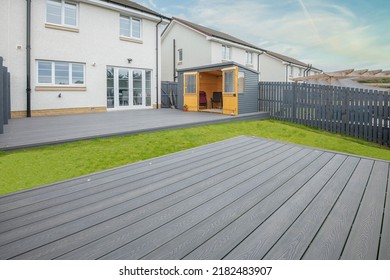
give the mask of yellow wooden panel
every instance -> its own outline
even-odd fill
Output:
[[[225,94],[225,92],[223,92],[223,114],[225,114],[229,115],[234,114],[236,117],[238,114],[238,67],[236,66],[231,68],[225,69],[227,71],[225,72],[234,71],[234,94],[228,93],[230,94]],[[223,79],[223,86],[225,82],[223,77]]]
[[[184,97],[184,105],[187,105],[188,107],[188,111],[198,111],[198,95],[196,94],[185,94]]]
[[[223,94],[223,114],[231,115],[233,113],[234,115],[238,115],[238,101],[237,94]]]

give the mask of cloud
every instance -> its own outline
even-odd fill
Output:
[[[344,2],[312,0],[308,1],[304,0],[271,1],[265,0],[245,0],[232,2],[224,0],[194,0],[184,5],[182,1],[148,0],[147,5],[161,12],[168,11],[165,15],[182,17],[199,24],[225,32],[263,48],[272,50],[312,64],[319,68],[326,70],[349,68],[385,68],[390,69],[389,53],[390,45],[389,38],[390,32],[386,26],[389,19],[385,16],[373,18],[366,13],[369,3],[365,2],[365,10],[360,11],[355,7],[358,3],[348,1]]]
[[[382,65],[388,62],[388,51],[389,45],[380,44],[380,36],[375,31],[375,27],[368,25],[364,25],[359,21],[359,17],[351,10],[344,6],[313,1],[306,5],[302,0],[294,1],[288,1],[276,7],[268,1],[254,1],[248,0],[233,2],[226,6],[226,1],[220,0],[215,1],[197,0],[188,12],[188,18],[198,23],[220,30],[257,45],[303,60],[307,63],[319,63],[318,68],[329,69],[338,69],[356,67],[386,67],[390,68],[390,65]]]

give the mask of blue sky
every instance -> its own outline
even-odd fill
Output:
[[[377,69],[390,70],[390,0],[284,0],[244,0],[238,1],[216,0],[193,0],[189,1],[167,0],[135,0],[135,1],[167,16],[176,16],[232,35],[263,48],[278,52],[312,64],[316,67],[327,71],[347,69],[351,68],[372,70]]]

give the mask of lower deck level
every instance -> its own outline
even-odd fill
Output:
[[[107,260],[124,259],[193,259],[238,259],[242,260],[277,259],[328,259],[390,260],[390,217],[389,162],[342,154],[252,137],[243,136],[224,141],[86,176],[18,193],[0,197],[0,259],[103,259]]]

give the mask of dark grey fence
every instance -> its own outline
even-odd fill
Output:
[[[0,133],[1,135],[4,131],[4,124],[8,124],[8,120],[11,118],[10,107],[10,74],[8,71],[7,67],[3,67],[3,59],[4,58],[0,57]]]
[[[177,109],[177,99],[178,83],[176,82],[167,82],[163,81],[161,84],[161,107],[164,108],[169,108],[176,107]]]
[[[305,125],[332,132],[348,135],[384,145],[390,146],[390,136],[389,129],[390,121],[389,98],[390,93],[385,91],[378,91],[318,85],[290,83],[259,82],[259,109],[270,113],[271,118]]]

